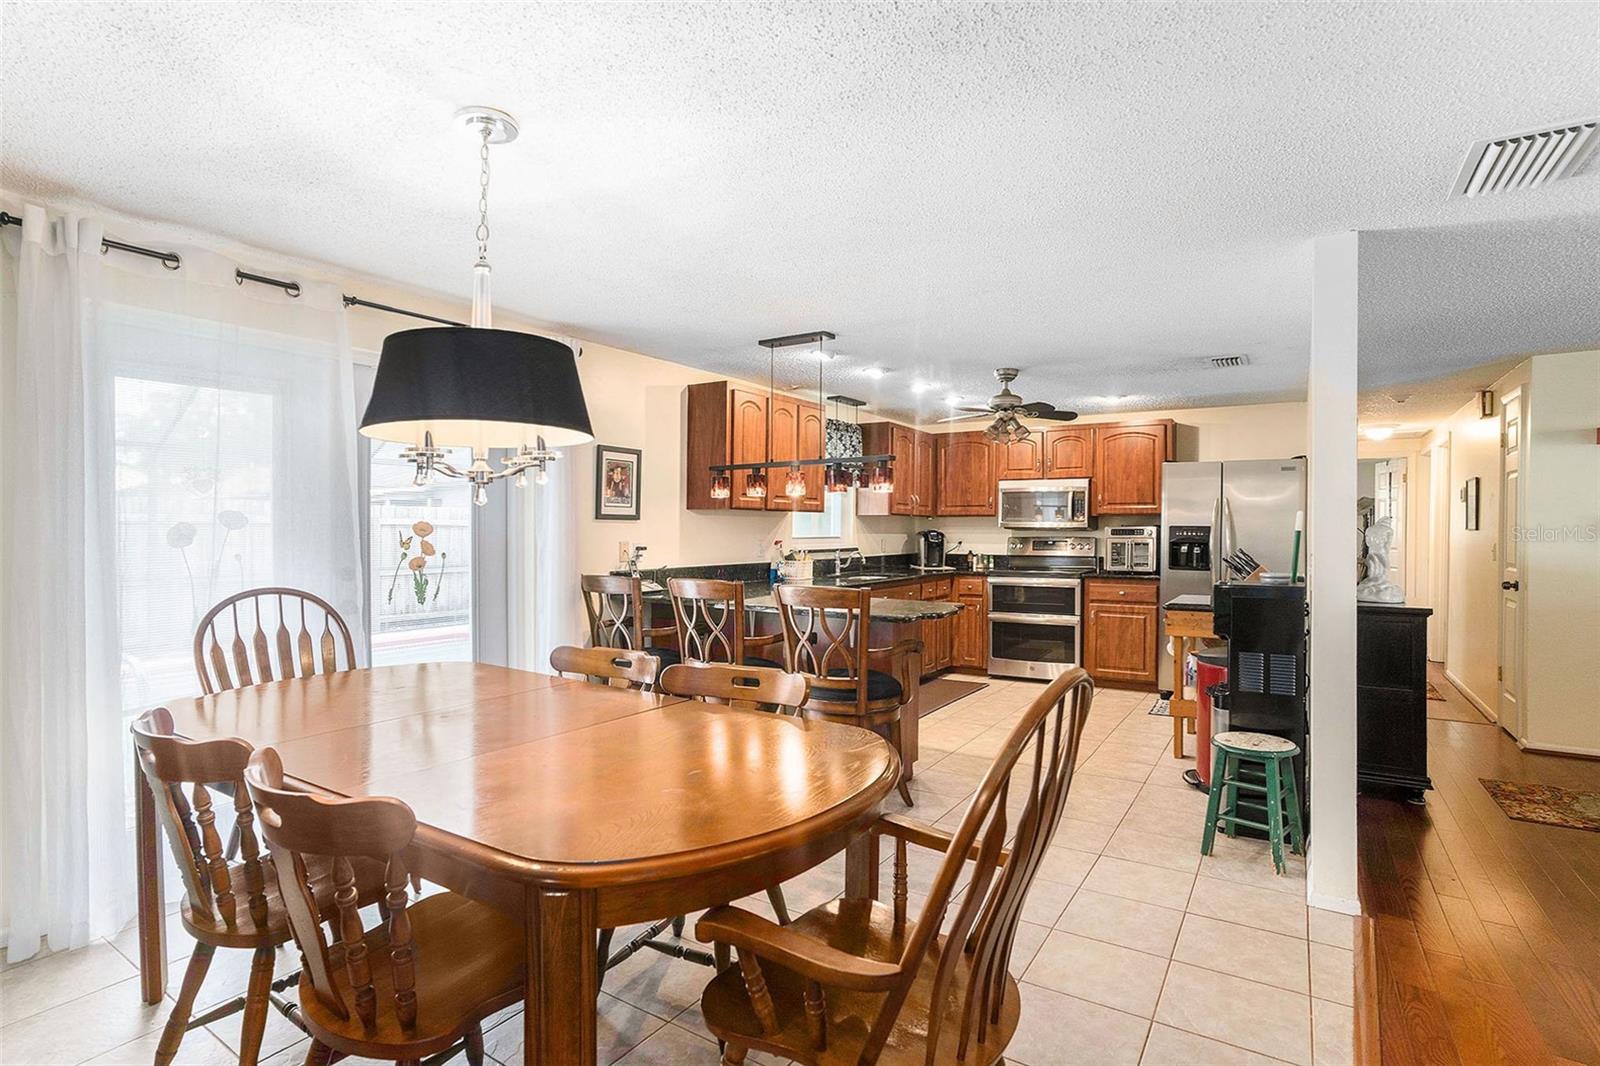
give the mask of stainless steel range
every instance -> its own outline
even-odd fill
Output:
[[[1006,556],[996,557],[988,579],[989,673],[995,676],[1051,680],[1079,663],[1081,652],[1081,621],[1082,578],[1097,569],[1097,546],[1093,537],[1009,537]]]

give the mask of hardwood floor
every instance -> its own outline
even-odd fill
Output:
[[[1600,791],[1600,762],[1523,753],[1498,726],[1486,722],[1436,670],[1429,671],[1450,707],[1429,721],[1429,769],[1436,788],[1421,806],[1363,795],[1359,802],[1359,851],[1362,900],[1373,946],[1372,996],[1358,1005],[1358,1013],[1374,1014],[1383,1063],[1600,1063],[1600,834],[1507,819],[1478,781],[1481,776]]]

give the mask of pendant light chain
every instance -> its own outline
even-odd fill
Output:
[[[488,224],[488,197],[490,181],[490,153],[489,148],[492,131],[491,125],[484,123],[481,130],[480,163],[480,176],[479,221],[475,233],[479,246],[479,263],[487,263],[487,251],[490,232]]]

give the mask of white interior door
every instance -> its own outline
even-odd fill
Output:
[[[1520,477],[1521,446],[1526,391],[1518,389],[1504,397],[1502,403],[1502,474],[1499,540],[1501,566],[1499,694],[1498,720],[1515,738],[1524,736],[1521,699],[1523,674],[1522,569],[1523,547],[1520,534],[1523,527],[1523,506]]]

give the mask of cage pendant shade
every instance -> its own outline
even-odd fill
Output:
[[[594,438],[572,348],[556,340],[519,332],[482,328],[439,327],[402,331],[385,338],[369,402],[359,432],[374,439],[419,445],[429,433],[438,447],[466,446],[476,450],[533,446],[542,438],[544,447],[557,448],[591,442]]]

